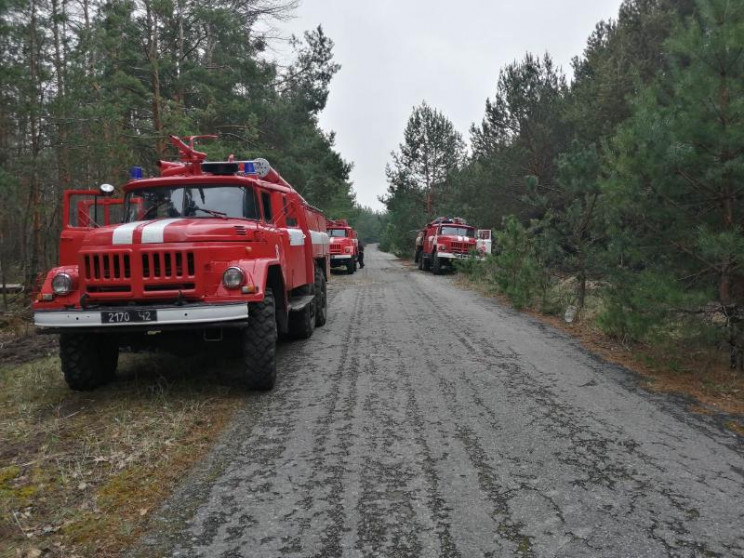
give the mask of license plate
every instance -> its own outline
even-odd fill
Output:
[[[142,322],[152,322],[157,321],[157,310],[120,310],[118,311],[104,311],[101,313],[102,317],[102,323],[107,324],[120,324]]]

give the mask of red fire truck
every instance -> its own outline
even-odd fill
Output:
[[[330,263],[331,267],[339,267],[344,266],[349,274],[355,273],[357,266],[359,253],[358,240],[356,232],[348,223],[344,218],[337,220],[329,220],[327,223],[327,230],[330,240]]]
[[[69,387],[78,390],[90,390],[114,378],[120,346],[174,348],[179,352],[201,350],[208,343],[222,342],[222,353],[241,357],[241,376],[251,389],[266,390],[273,388],[276,376],[275,350],[278,334],[307,339],[327,318],[326,280],[329,270],[329,244],[324,214],[312,207],[264,160],[207,162],[205,154],[193,149],[194,136],[182,140],[172,135],[171,142],[180,150],[180,162],[160,161],[161,177],[143,179],[136,177],[123,187],[124,199],[111,198],[115,187],[104,184],[99,191],[65,191],[64,212],[65,223],[60,239],[60,265],[49,272],[33,305],[35,322],[41,332],[59,333],[62,370]],[[123,219],[114,224],[115,208],[123,212]]]
[[[446,268],[451,267],[454,260],[466,258],[472,256],[482,260],[485,254],[485,248],[478,245],[477,237],[481,238],[480,231],[469,225],[461,218],[439,217],[426,225],[418,234],[416,239],[414,260],[421,270],[430,270],[436,274],[440,273]],[[489,234],[490,240],[490,231],[486,230]]]

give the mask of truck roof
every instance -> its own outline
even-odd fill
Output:
[[[296,195],[305,207],[317,212],[322,213],[319,209],[312,206],[285,180],[270,165],[267,160],[259,158],[248,161],[238,161],[231,155],[229,161],[206,161],[206,154],[195,150],[193,146],[193,140],[202,137],[216,139],[216,135],[202,136],[192,136],[181,138],[171,135],[170,140],[180,153],[180,162],[158,161],[162,176],[144,179],[138,178],[130,180],[123,188],[125,193],[135,189],[164,187],[208,182],[212,184],[252,185],[266,189]],[[141,168],[138,175],[141,176]]]
[[[473,226],[468,224],[463,218],[457,217],[438,217],[432,221],[427,224],[426,227],[432,227],[445,224],[450,225],[454,225],[461,226],[469,228],[476,228]]]
[[[124,185],[123,189],[126,193],[134,189],[164,187],[186,184],[203,184],[207,182],[211,184],[255,185],[266,189],[288,193],[294,193],[301,198],[300,194],[292,188],[287,186],[266,181],[255,176],[233,175],[217,175],[206,173],[201,174],[187,175],[180,175],[133,180]]]
[[[327,228],[349,228],[349,229],[353,228],[346,219],[342,219],[332,220],[328,219],[327,222]]]

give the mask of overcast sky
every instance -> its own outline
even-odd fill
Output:
[[[386,191],[385,166],[403,139],[403,131],[412,109],[423,101],[443,112],[468,142],[470,123],[482,121],[486,97],[493,97],[500,69],[529,52],[541,54],[547,51],[569,76],[571,58],[582,53],[587,38],[600,20],[616,17],[622,0],[463,0],[446,2],[438,0],[303,0],[293,20],[278,25],[280,32],[297,35],[320,24],[335,44],[334,59],[343,66],[331,83],[329,101],[319,120],[323,129],[336,132],[336,147],[343,157],[354,165],[351,177],[358,202],[378,210],[385,209],[376,199]]]

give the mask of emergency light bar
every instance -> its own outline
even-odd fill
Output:
[[[256,165],[254,161],[226,161],[222,162],[203,162],[201,165],[202,171],[218,175],[229,175],[238,173],[254,175],[258,175],[259,174],[256,169]]]
[[[171,135],[170,139],[172,144],[179,150],[181,162],[177,163],[162,160],[158,162],[162,176],[191,175],[197,175],[203,172],[218,175],[232,175],[236,174],[251,175],[256,175],[261,179],[290,188],[293,187],[274,170],[266,159],[261,158],[245,161],[235,161],[232,154],[227,161],[211,162],[205,161],[206,154],[195,150],[193,146],[193,140],[199,138],[215,138],[218,136],[190,136],[183,138],[189,141],[188,145],[179,137]]]

